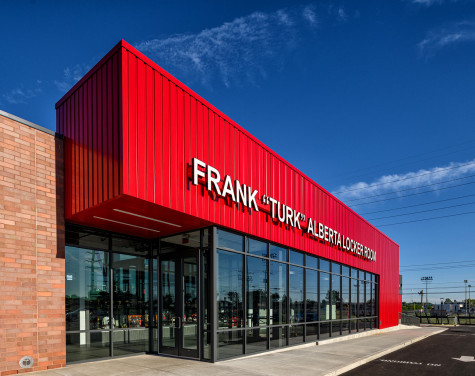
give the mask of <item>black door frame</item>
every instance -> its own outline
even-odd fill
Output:
[[[158,259],[159,287],[159,311],[160,313],[158,323],[160,327],[158,339],[158,345],[159,353],[174,356],[198,359],[201,359],[201,323],[202,319],[201,314],[201,277],[202,272],[201,257],[202,251],[201,247],[196,249],[191,249],[187,247],[180,247],[178,244],[176,251],[168,254],[160,255]],[[197,315],[197,337],[196,350],[192,350],[184,348],[183,339],[184,320],[183,289],[184,259],[188,257],[192,257],[196,258],[197,270],[196,288],[197,292],[198,303],[196,315]],[[162,261],[173,260],[175,263],[175,302],[177,315],[174,316],[180,320],[175,320],[176,340],[175,347],[167,347],[162,344],[162,337],[163,333],[162,322],[163,307],[162,280]]]

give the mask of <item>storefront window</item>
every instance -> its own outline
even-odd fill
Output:
[[[334,311],[332,311],[332,318],[333,320],[337,320],[341,319],[341,299],[340,278],[342,278],[338,275],[332,275],[332,308],[334,305]]]
[[[97,330],[108,329],[110,324],[109,315],[110,298],[109,297],[109,274],[108,253],[103,251],[78,248],[66,246],[66,262],[65,271],[66,279],[65,283],[66,327],[66,331],[79,330]]]
[[[306,272],[306,321],[311,322],[318,321],[318,271],[307,269]]]
[[[269,256],[272,260],[279,261],[283,261],[283,262],[287,261],[287,249],[271,244],[270,245],[270,251]]]
[[[289,253],[289,262],[293,264],[302,265],[303,267],[304,261],[304,256],[302,253],[290,250]]]
[[[267,257],[267,243],[259,241],[249,238],[247,238],[247,246],[246,248],[248,253],[262,257]]]
[[[247,327],[266,326],[267,324],[267,260],[249,256],[247,258],[247,279],[246,277],[247,284],[246,288],[247,292]]]
[[[320,259],[320,270],[327,272],[330,272],[330,262],[328,260]]]
[[[270,291],[271,307],[272,311],[270,319],[270,325],[287,324],[287,319],[288,296],[287,294],[287,281],[288,265],[276,262],[270,262]]]
[[[304,322],[305,318],[304,317],[304,269],[300,267],[292,266],[291,264],[289,274],[289,279],[290,287],[289,285],[290,308],[290,324],[295,323]]]
[[[307,255],[306,258],[306,267],[316,269],[318,269],[318,258],[313,256]]]
[[[330,274],[322,272],[320,272],[320,320],[330,320],[332,309],[334,312],[334,305],[330,306],[331,291],[330,290]]]
[[[217,250],[217,260],[216,264],[217,276],[216,286],[218,310],[218,329],[242,327],[244,323],[243,314],[242,280],[243,274],[243,255],[221,250]]]
[[[342,319],[349,319],[350,317],[350,285],[351,281],[349,278],[343,277],[342,278],[341,298],[342,302]]]
[[[216,232],[217,238],[216,240],[218,248],[222,248],[234,250],[242,252],[243,250],[243,237],[239,235],[218,229]]]

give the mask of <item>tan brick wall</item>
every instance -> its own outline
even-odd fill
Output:
[[[1,376],[25,372],[19,365],[19,360],[27,355],[34,359],[34,365],[29,371],[41,370],[65,366],[66,360],[65,327],[65,287],[63,193],[63,160],[62,141],[47,133],[0,115],[0,372]]]

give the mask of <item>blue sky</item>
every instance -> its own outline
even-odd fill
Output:
[[[0,45],[0,109],[55,130],[54,103],[121,39],[125,39],[233,119],[325,188],[332,192],[399,243],[401,272],[404,276],[404,300],[418,299],[422,276],[433,276],[428,300],[439,301],[442,297],[464,299],[464,279],[475,286],[475,249],[473,241],[475,224],[475,0],[312,1],[172,1],[17,1],[1,2]]]

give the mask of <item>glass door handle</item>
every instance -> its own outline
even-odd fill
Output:
[[[175,319],[178,323],[178,327],[177,325],[176,329],[181,329],[181,317],[177,316],[176,315]]]

